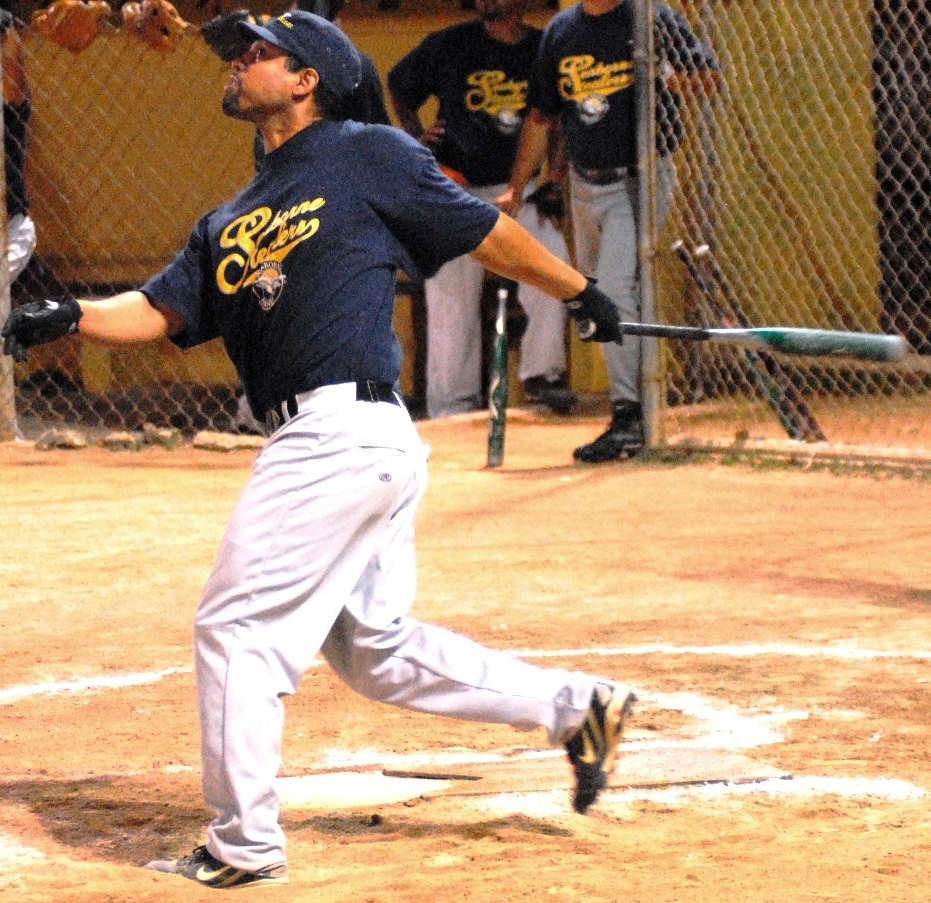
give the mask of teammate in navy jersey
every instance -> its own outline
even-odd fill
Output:
[[[255,411],[262,412],[271,432],[232,515],[196,614],[195,665],[201,728],[203,793],[214,815],[205,844],[177,860],[157,860],[148,866],[215,888],[287,882],[286,852],[274,782],[280,767],[284,696],[291,694],[319,651],[348,686],[372,699],[423,712],[545,730],[552,745],[564,744],[577,779],[572,805],[583,813],[604,787],[634,695],[630,688],[579,672],[540,668],[408,616],[415,585],[414,514],[425,485],[427,453],[396,391],[401,354],[391,327],[397,269],[429,275],[451,258],[471,253],[484,267],[567,300],[571,317],[595,321],[609,339],[617,325],[611,302],[498,209],[467,194],[440,172],[431,153],[399,129],[330,119],[360,78],[359,54],[338,28],[312,14],[290,11],[264,25],[241,25],[256,41],[233,65],[222,103],[227,115],[259,126],[266,146],[265,164],[245,190],[200,219],[177,258],[138,290],[96,301],[60,298],[18,307],[1,329],[5,352],[23,360],[30,347],[76,331],[105,341],[138,342],[169,336],[184,349],[221,336]]]
[[[598,281],[599,287],[617,303],[620,320],[636,322],[640,319],[638,256],[639,187],[635,112],[633,0],[584,0],[556,14],[546,27],[528,93],[528,111],[509,187],[497,201],[511,215],[518,214],[524,189],[545,152],[551,130],[561,127],[570,164],[571,207],[576,261],[581,270]],[[654,4],[654,44],[660,67],[676,74],[657,84],[657,228],[670,210],[676,177],[672,157],[682,134],[677,87],[688,87],[690,80],[713,89],[714,78],[706,75],[718,69],[714,55],[694,34],[685,18],[665,3]],[[637,454],[643,447],[642,414],[640,399],[640,338],[626,336],[622,344],[602,345],[609,376],[612,418],[607,430],[593,441],[574,449],[575,459],[593,464]]]
[[[542,32],[523,22],[530,0],[477,0],[478,20],[455,25],[430,35],[395,65],[388,75],[389,94],[402,127],[434,152],[440,165],[475,197],[491,202],[503,192],[511,171],[525,111],[526,91]],[[431,418],[474,410],[481,406],[482,374],[480,303],[484,273],[479,262],[466,255],[444,265],[424,286],[427,314],[427,412]],[[521,345],[519,371],[527,401],[544,403],[557,413],[568,413],[577,401],[566,380],[565,313],[560,303],[532,285],[520,284],[516,295],[528,317]],[[560,223],[529,205],[520,212],[517,220],[557,257],[568,259]],[[438,100],[437,120],[425,129],[418,112],[431,97]],[[556,185],[555,194],[562,200],[561,185]],[[531,183],[526,192],[530,195],[538,186]]]

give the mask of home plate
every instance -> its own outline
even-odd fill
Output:
[[[570,764],[563,753],[539,751],[517,758],[436,767],[386,768],[380,772],[330,772],[278,779],[276,786],[283,807],[322,809],[335,809],[402,802],[419,797],[482,795],[547,791],[570,788],[573,779]],[[700,748],[666,748],[621,753],[608,785],[611,789],[648,788],[715,783],[750,783],[775,778],[790,778],[789,773],[731,751]]]

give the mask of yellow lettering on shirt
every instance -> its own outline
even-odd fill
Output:
[[[472,112],[485,112],[492,116],[497,116],[502,109],[517,111],[525,107],[528,81],[508,80],[505,72],[489,70],[475,72],[468,76],[467,83],[476,86],[465,93],[465,107]]]
[[[630,86],[634,80],[634,63],[628,60],[611,63],[597,63],[592,55],[566,56],[560,60],[559,69],[561,76],[559,83],[559,90],[562,97],[567,100],[581,102],[587,97],[595,94],[605,97]]]
[[[280,264],[296,246],[316,234],[320,225],[319,218],[305,216],[318,210],[326,203],[322,197],[311,200],[305,200],[287,209],[274,212],[268,207],[260,207],[238,217],[228,224],[220,234],[219,242],[221,249],[232,249],[231,253],[224,257],[217,268],[216,280],[219,291],[229,295],[255,280],[262,265],[272,261]]]

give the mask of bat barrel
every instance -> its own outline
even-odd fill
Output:
[[[746,331],[759,338],[762,347],[786,354],[818,356],[845,356],[863,360],[883,363],[901,360],[908,353],[908,344],[903,337],[881,334],[797,328],[762,327]]]

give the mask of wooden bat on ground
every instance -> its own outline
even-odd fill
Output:
[[[508,393],[507,378],[508,354],[506,328],[506,309],[508,297],[508,287],[500,284],[497,290],[497,311],[495,323],[495,337],[493,350],[489,388],[489,413],[490,419],[488,440],[487,467],[499,467],[503,463],[506,419],[506,405]]]
[[[807,403],[789,377],[783,366],[771,353],[744,348],[743,353],[751,371],[766,400],[791,438],[806,441],[825,441],[825,436]],[[705,303],[713,313],[725,319],[731,319],[742,328],[751,328],[751,323],[715,264],[712,276],[720,289],[729,310],[723,311],[713,290],[681,240],[673,243],[672,248],[683,263]],[[707,245],[702,245],[695,250],[695,257],[701,257],[711,263],[710,250]]]

